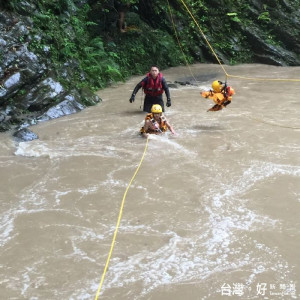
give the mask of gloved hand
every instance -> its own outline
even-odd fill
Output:
[[[130,103],[133,103],[135,100],[135,95],[132,95],[129,100]]]
[[[167,99],[166,106],[169,107],[171,106],[171,99]]]

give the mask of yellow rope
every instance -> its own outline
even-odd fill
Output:
[[[204,39],[211,50],[216,59],[223,70],[225,74],[226,78],[226,82],[229,77],[234,78],[238,78],[243,80],[264,81],[283,81],[296,82],[300,82],[300,79],[294,79],[288,78],[290,79],[278,78],[262,78],[248,77],[228,74],[221,62],[210,43],[209,42],[204,33],[200,27],[197,21],[190,10],[187,6],[184,0],[181,0],[182,3],[187,11],[188,12],[195,23]],[[274,126],[275,126],[292,129],[300,129],[297,127],[283,126],[279,124],[277,124],[266,122],[262,120],[252,118],[253,120]],[[176,32],[175,27],[172,16],[171,17],[172,21],[178,43],[179,44],[181,49],[183,49],[182,48],[179,41],[179,37],[178,37]],[[167,0],[168,2],[169,9],[171,15],[171,10],[169,5],[169,1]],[[194,77],[194,76],[191,71],[192,76]]]
[[[289,78],[283,79],[285,78],[263,78],[249,77],[234,75],[232,75],[228,74],[227,76],[229,77],[243,79],[247,80],[260,81],[289,81],[300,82],[300,79],[295,79]]]
[[[285,126],[283,125],[277,124],[270,122],[269,122],[259,119],[251,117],[249,117],[249,118],[258,122],[259,122],[273,126],[285,128],[292,129],[300,129],[300,127]]]
[[[195,82],[197,82],[195,77],[190,67],[187,59],[184,53],[183,48],[180,42],[179,37],[177,33],[177,32],[174,21],[170,6],[169,1],[167,0],[168,4],[168,8],[170,15],[170,19],[171,17],[172,24],[177,41],[180,48],[185,61],[186,65],[188,68]]]
[[[124,206],[127,193],[132,183],[140,168],[145,156],[148,146],[149,137],[147,138],[146,143],[142,157],[139,164],[124,193],[120,209],[118,218],[111,245],[110,249],[104,269],[98,289],[94,300],[98,300],[104,280],[106,273],[110,260],[114,246],[119,227],[122,216]],[[250,80],[275,81],[300,81],[300,79],[282,79],[260,78],[255,78],[232,75],[228,74],[217,55],[204,34],[198,23],[189,9],[183,0],[180,0],[192,18],[213,54],[226,75],[226,80],[228,76],[229,77]],[[175,35],[185,60],[186,64],[190,71],[196,83],[196,80],[189,66],[189,64],[183,51],[175,26],[173,18],[168,0],[168,7],[170,14]],[[276,124],[266,122],[258,119],[252,118],[254,120],[265,123],[270,125],[283,127],[285,128],[300,129],[300,128],[276,125]]]
[[[289,81],[300,82],[300,79],[290,79],[276,78],[278,79],[270,78],[261,78],[245,77],[236,75],[232,75],[228,74],[217,55],[205,35],[192,13],[189,9],[184,1],[185,0],[181,0],[182,3],[193,20],[198,28],[201,34],[205,40],[207,44],[211,50],[216,59],[223,70],[226,76],[226,81],[227,79],[227,77],[243,79],[248,80],[268,81]]]
[[[201,34],[205,40],[215,57],[221,67],[226,75],[227,77],[228,75],[228,74],[225,69],[218,57],[214,50],[207,39],[204,33],[200,27],[198,23],[189,9],[183,0],[181,0],[181,1],[188,12],[197,26]]]
[[[134,179],[137,174],[144,159],[148,146],[148,142],[149,138],[147,138],[146,144],[144,150],[144,152],[141,159],[139,164],[136,170],[127,187],[123,197],[117,223],[112,242],[109,254],[107,258],[106,264],[104,269],[97,293],[95,297],[95,300],[97,300],[99,296],[102,286],[104,279],[108,266],[112,253],[114,246],[121,219],[124,205],[126,196],[129,189]]]

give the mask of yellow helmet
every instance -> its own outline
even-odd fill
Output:
[[[221,92],[222,88],[222,82],[217,80],[213,82],[212,85],[213,91],[217,93]]]
[[[160,105],[156,104],[152,106],[151,111],[153,113],[162,113],[162,107]]]

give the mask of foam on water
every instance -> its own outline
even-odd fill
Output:
[[[240,270],[246,267],[252,271],[248,277],[247,282],[248,286],[255,281],[256,276],[270,269],[281,274],[282,279],[288,278],[289,270],[289,265],[276,250],[247,237],[247,232],[255,231],[262,227],[272,229],[277,226],[278,221],[266,216],[260,215],[246,208],[246,201],[240,198],[258,182],[277,175],[300,175],[300,169],[294,166],[253,161],[252,165],[230,183],[221,185],[219,191],[209,189],[203,196],[206,202],[205,208],[209,216],[209,223],[203,224],[201,220],[191,226],[202,229],[202,237],[197,234],[187,237],[181,237],[174,231],[157,232],[149,227],[141,227],[137,228],[122,227],[122,232],[135,232],[136,234],[142,230],[142,234],[151,237],[154,233],[161,236],[162,241],[166,235],[169,240],[157,250],[150,252],[146,250],[131,256],[125,261],[117,257],[111,261],[110,270],[104,288],[125,287],[142,280],[142,296],[160,286],[179,283],[200,281],[214,274],[220,273],[231,270]],[[132,295],[134,300],[140,297]],[[261,259],[257,258],[259,251]],[[152,225],[159,227],[159,220],[158,224]],[[239,247],[232,245],[238,243]],[[245,250],[253,248],[253,251]],[[244,234],[245,240],[241,239]]]
[[[274,191],[274,182],[288,182],[290,190],[285,203],[292,210],[300,201],[299,190],[293,190],[300,175],[297,135],[255,122],[249,118],[259,112],[262,119],[284,121],[281,108],[275,108],[276,96],[262,88],[263,98],[250,82],[241,83],[233,102],[228,109],[215,113],[204,113],[213,103],[199,101],[199,91],[209,89],[211,85],[205,81],[201,87],[187,86],[172,90],[174,105],[165,112],[178,135],[151,136],[143,166],[132,185],[126,205],[114,251],[103,286],[104,296],[111,299],[145,299],[155,299],[155,295],[191,284],[191,290],[200,291],[199,299],[209,299],[228,277],[232,280],[238,278],[249,287],[261,278],[279,279],[276,283],[287,283],[296,278],[294,252],[281,243],[280,237],[291,233],[286,242],[296,245],[292,239],[297,233],[296,225],[288,223],[291,215],[279,214],[280,205],[268,214],[263,206],[273,204],[267,197],[257,205],[255,197],[264,197],[264,192]],[[145,115],[130,112],[122,98],[124,91],[123,87],[120,94],[111,96],[112,90],[107,91],[101,107],[50,123],[38,125],[40,140],[18,143],[14,158],[10,147],[3,147],[1,166],[8,170],[11,164],[18,171],[21,162],[25,174],[30,169],[31,177],[19,176],[13,170],[7,186],[19,180],[20,186],[14,190],[6,189],[2,195],[9,198],[1,212],[0,246],[5,246],[3,263],[6,271],[0,279],[4,289],[14,296],[20,293],[22,298],[89,299],[95,297],[116,224],[119,206],[123,194],[142,154],[146,141],[137,133]],[[40,248],[37,257],[32,257],[32,244],[27,243],[29,234]],[[22,245],[22,257],[10,266],[4,261],[20,254],[18,245]],[[293,114],[288,120],[297,121],[297,113]],[[251,105],[246,105],[243,101],[252,98]],[[46,233],[54,240],[42,239]],[[36,232],[42,241],[34,240]],[[241,93],[249,93],[246,99]],[[262,112],[260,105],[267,109]],[[115,117],[119,122],[112,122]]]
[[[47,147],[45,143],[38,141],[39,142],[32,141],[30,142],[20,142],[18,146],[16,152],[15,150],[15,155],[20,156],[35,157],[39,157],[43,156],[46,157],[50,157],[51,155],[49,148]]]
[[[14,154],[17,156],[32,157],[43,157],[53,159],[58,158],[62,158],[84,156],[115,157],[121,157],[119,151],[123,151],[123,149],[118,149],[112,146],[101,143],[104,140],[96,139],[92,139],[83,141],[78,140],[78,142],[74,144],[66,145],[63,141],[49,142],[49,143],[38,140],[27,142],[20,142],[17,147],[17,149]]]
[[[14,225],[14,220],[15,214],[14,210],[8,210],[10,211],[5,211],[5,214],[2,215],[0,219],[0,246],[3,246],[12,239],[13,239],[15,235],[11,235],[12,231],[13,233]]]
[[[190,156],[188,157],[193,157],[197,154],[195,152],[188,149],[182,145],[178,142],[176,140],[178,136],[174,136],[168,133],[164,135],[151,135],[150,134],[149,139],[152,143],[151,143],[150,147],[156,148],[162,148],[169,152],[173,152],[176,151],[178,156],[178,152]]]
[[[216,253],[210,253],[200,239],[195,236],[191,238],[183,238],[179,236],[174,232],[167,231],[161,234],[170,238],[168,243],[154,252],[144,251],[130,257],[126,261],[122,261],[118,258],[112,259],[109,273],[107,275],[107,280],[103,289],[109,289],[115,287],[124,287],[143,280],[141,295],[147,294],[157,287],[172,284],[197,281],[201,281],[213,274],[231,270],[238,270],[246,267],[251,268],[254,275],[249,277],[249,284],[254,280],[255,275],[261,273],[267,268],[280,269],[274,266],[274,261],[266,260],[260,261],[258,266],[255,257],[257,253],[249,253],[243,254],[242,249],[234,250],[229,247],[220,250]],[[262,246],[259,250],[264,258],[271,253],[276,259],[279,264],[284,266],[284,269],[280,268],[284,278],[284,272],[287,273],[287,265],[274,250]],[[132,299],[139,299],[140,296],[132,295]],[[258,267],[253,268],[253,264]]]
[[[169,241],[154,251],[150,252],[145,250],[131,256],[125,261],[117,256],[110,261],[110,269],[102,290],[114,288],[127,287],[141,281],[143,286],[140,295],[146,295],[160,286],[196,282],[203,280],[214,274],[246,268],[251,271],[246,283],[250,285],[254,282],[258,274],[262,274],[266,270],[271,268],[276,272],[280,273],[283,279],[288,278],[289,265],[281,257],[277,251],[246,237],[247,232],[253,231],[257,228],[274,228],[278,221],[258,214],[246,208],[245,200],[239,199],[258,182],[277,175],[285,175],[300,176],[300,170],[297,166],[261,162],[253,160],[250,166],[226,184],[221,184],[217,190],[213,188],[207,190],[202,196],[206,203],[205,209],[208,214],[208,224],[203,224],[201,220],[191,226],[197,228],[202,228],[202,236],[198,236],[198,233],[188,237],[182,237],[172,231],[158,231],[148,226],[121,226],[120,231],[124,233],[140,233],[150,237],[154,234],[160,236],[162,240],[167,236]],[[81,236],[71,238],[73,252],[67,256],[82,260],[86,260],[93,263],[98,262],[86,252],[82,250],[80,244],[84,241],[98,240],[110,235],[114,232],[114,227],[108,229],[100,237],[88,229],[80,228]],[[153,136],[151,147],[159,147],[163,144],[170,146],[177,151],[191,155],[192,151],[187,150],[175,140],[171,140],[167,137]],[[113,194],[116,187],[125,188],[128,183],[116,179],[115,173],[127,169],[126,164],[107,175],[107,179],[100,184],[104,187],[109,188]],[[13,213],[5,219],[2,228],[7,228],[2,234],[2,241],[8,241],[8,237],[13,229]],[[23,145],[18,149],[24,149],[24,153],[38,153],[38,155],[45,155],[49,149],[43,144],[28,149]],[[23,292],[24,297],[29,287],[30,277],[33,270],[29,268],[23,275]],[[30,199],[32,203],[41,205],[43,201],[38,192],[35,197],[30,191],[30,196],[25,193],[23,198]],[[89,299],[89,290],[79,290],[73,293],[73,298]],[[72,191],[56,191],[56,204],[60,205],[60,197],[66,195]],[[87,195],[100,187],[95,186],[94,189],[79,189],[79,193]],[[117,148],[108,146],[106,150],[115,152]],[[255,251],[245,251],[252,244]],[[243,230],[245,234],[245,241],[240,241]],[[92,288],[95,291],[96,282],[91,282]],[[257,252],[259,252],[262,259],[257,261]],[[233,243],[240,243],[239,247],[232,247]],[[132,300],[141,297],[132,294]],[[239,231],[239,239],[234,235]],[[31,213],[27,209],[25,213]]]

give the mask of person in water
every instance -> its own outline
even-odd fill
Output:
[[[167,98],[166,106],[169,107],[171,106],[171,101],[169,89],[165,79],[162,74],[159,70],[157,66],[153,65],[150,70],[150,71],[144,79],[137,84],[133,91],[129,101],[131,103],[133,103],[135,99],[135,96],[138,91],[142,87],[145,94],[144,104],[143,109],[146,112],[150,113],[151,109],[154,104],[159,104],[162,108],[162,112],[164,112],[164,104],[162,95],[164,91]]]
[[[173,128],[169,123],[165,116],[162,113],[162,108],[160,105],[156,104],[154,105],[153,105],[151,109],[151,113],[148,113],[146,116],[144,125],[140,130],[140,134],[141,132],[142,136],[147,137],[151,134],[160,134],[165,132],[169,129],[173,135],[175,132]]]
[[[200,93],[202,97],[212,99],[215,103],[215,105],[207,111],[218,111],[222,109],[231,103],[232,97],[235,93],[234,89],[226,84],[227,83],[224,84],[220,81],[217,80],[212,83],[212,89],[208,91]]]

